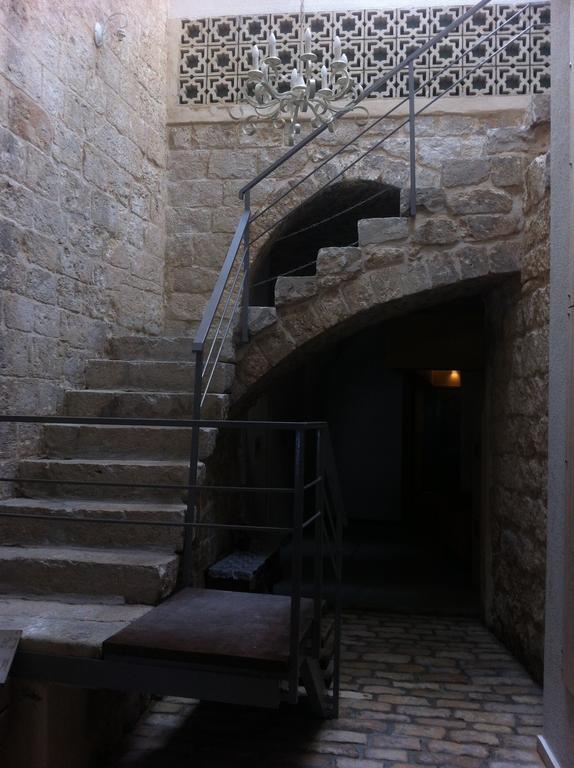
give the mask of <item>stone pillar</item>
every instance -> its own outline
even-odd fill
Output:
[[[539,740],[540,752],[547,765],[553,768],[574,768],[574,710],[572,644],[574,636],[566,637],[566,616],[574,611],[574,589],[567,595],[566,582],[567,556],[571,559],[568,568],[571,579],[574,567],[572,541],[567,544],[567,536],[574,536],[574,527],[572,523],[574,484],[571,453],[569,467],[566,463],[567,450],[574,447],[570,435],[573,423],[568,424],[568,413],[574,407],[571,349],[572,324],[568,308],[573,302],[567,291],[571,281],[574,214],[574,186],[572,178],[574,107],[572,63],[574,59],[574,9],[570,0],[552,0],[552,119],[551,152],[551,258],[549,428],[549,487],[545,656],[544,712],[544,732]],[[570,518],[567,531],[567,510]]]

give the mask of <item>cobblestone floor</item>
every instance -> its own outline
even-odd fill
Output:
[[[269,711],[192,702],[171,697],[155,702],[126,743],[116,768],[233,768],[247,766],[254,768],[405,768],[425,766],[431,768],[538,768],[542,765],[535,752],[535,738],[541,729],[541,690],[501,644],[476,620],[383,615],[371,613],[351,613],[345,615],[341,713],[338,721],[314,722],[301,707]]]

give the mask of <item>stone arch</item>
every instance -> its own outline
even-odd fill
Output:
[[[317,275],[302,277],[280,277],[276,286],[276,307],[252,308],[250,323],[251,341],[238,352],[236,379],[232,399],[236,404],[243,403],[262,390],[271,378],[298,364],[304,355],[382,320],[446,301],[491,290],[502,281],[520,274],[520,249],[495,244],[485,247],[461,243],[441,250],[416,247],[412,233],[402,241],[390,246],[371,246],[321,249],[317,259]],[[413,222],[395,219],[390,221],[403,221],[405,229],[415,226]]]
[[[317,192],[290,212],[282,223],[271,232],[269,238],[258,252],[251,269],[251,304],[259,306],[271,306],[274,302],[275,277],[294,271],[300,276],[315,274],[315,259],[320,248],[326,246],[337,247],[355,245],[358,238],[357,227],[359,219],[393,217],[400,215],[400,188],[379,181],[361,178],[357,179],[344,179]],[[316,223],[328,219],[323,223]]]

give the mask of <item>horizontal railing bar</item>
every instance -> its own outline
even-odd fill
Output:
[[[222,297],[230,273],[234,263],[245,233],[250,217],[250,211],[245,209],[240,218],[237,227],[226,257],[205,310],[201,321],[194,338],[192,346],[192,351],[202,351],[216,312]]]
[[[316,166],[287,190],[277,197],[269,204],[252,216],[251,221],[253,223],[266,213],[335,158],[341,154],[363,136],[409,101],[408,95],[392,107],[385,113],[374,120]],[[418,87],[415,91],[415,95],[426,88],[473,51],[488,40],[525,11],[528,6],[522,6],[516,12],[497,27],[460,54],[457,58],[451,61]],[[256,238],[250,242],[250,246],[258,239],[273,229],[285,220],[286,216],[284,216]],[[338,176],[325,184],[313,193],[314,196],[323,189],[330,185]],[[324,220],[327,221],[348,211],[344,210]],[[367,156],[378,144],[366,151],[361,157]],[[315,224],[298,231],[304,231],[311,228]],[[394,134],[390,133],[385,137],[385,141]],[[290,233],[285,237],[290,237],[298,233]],[[405,126],[408,120],[400,125]],[[286,238],[278,238],[277,242]],[[385,190],[376,194],[383,194]]]
[[[415,60],[453,31],[484,6],[491,2],[491,0],[480,0],[478,2],[427,42],[408,56],[385,75],[363,90],[360,96],[352,107],[347,108],[335,114],[333,119],[337,120],[352,110],[355,106],[366,98],[372,93],[378,90],[400,71],[406,67],[410,62]],[[261,172],[252,180],[239,190],[240,199],[268,176],[328,128],[329,123],[318,127]]]
[[[25,477],[0,477],[0,482],[6,482],[18,484],[27,483],[39,484],[72,485],[100,487],[153,489],[158,490],[198,490],[237,493],[267,493],[290,494],[294,493],[294,489],[290,488],[276,487],[222,486],[191,484],[186,485],[172,484],[148,484],[101,481],[91,481],[77,480],[29,478]]]
[[[314,521],[322,516],[322,512],[320,510],[317,512],[305,521],[302,524],[302,528],[304,529],[311,525]]]
[[[200,419],[168,419],[104,417],[71,417],[47,416],[0,415],[0,423],[28,423],[74,425],[82,425],[131,426],[170,427],[186,429],[197,427],[224,429],[262,429],[288,431],[325,429],[329,425],[325,422],[305,422],[259,421]]]
[[[60,522],[72,522],[145,526],[173,527],[182,528],[216,528],[232,530],[247,530],[261,532],[278,532],[289,533],[293,531],[293,527],[269,526],[261,526],[245,524],[207,523],[190,522],[133,520],[113,518],[97,518],[75,517],[63,515],[44,515],[13,512],[0,512],[0,518],[41,520],[45,522],[55,521]]]

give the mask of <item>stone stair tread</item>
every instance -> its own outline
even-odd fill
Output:
[[[172,553],[150,550],[128,549],[107,549],[91,547],[35,546],[0,546],[0,585],[2,581],[1,570],[3,562],[18,560],[40,560],[44,562],[55,562],[62,561],[92,564],[113,564],[133,566],[152,567],[167,566],[177,560],[177,556]]]
[[[89,359],[86,365],[86,382],[88,388],[101,390],[118,389],[129,391],[168,391],[191,392],[194,384],[195,370],[195,363],[186,361],[146,360],[137,359],[129,360]],[[219,362],[216,366],[211,385],[211,391],[223,393],[229,391],[232,385],[235,365]]]
[[[103,394],[120,395],[124,394],[154,397],[192,396],[193,391],[185,392],[174,390],[136,390],[136,391],[121,389],[80,389],[76,390],[66,390],[66,393],[99,394]],[[226,393],[213,393],[209,392],[205,397],[220,398],[227,398],[230,396]]]
[[[68,598],[61,596],[56,599],[40,599],[36,596],[10,596],[0,595],[0,629],[22,631],[22,637],[18,649],[25,652],[56,654],[71,656],[96,657],[100,656],[103,642],[111,636],[148,612],[152,608],[148,605],[129,604],[114,602],[93,602],[93,596],[76,596]]]
[[[185,505],[176,503],[165,503],[141,502],[137,501],[82,500],[61,498],[35,499],[23,497],[13,497],[0,501],[0,509],[46,511],[50,513],[74,514],[80,512],[107,512],[111,513],[132,512],[161,512],[165,513],[178,512],[185,509]]]
[[[111,339],[109,349],[110,359],[120,360],[129,359],[162,360],[192,362],[193,356],[192,352],[193,336],[160,336],[156,337],[136,336],[119,336]],[[232,334],[230,333],[227,338],[222,351],[220,362],[234,362],[235,358]],[[211,344],[213,338],[210,334],[207,340],[207,344]]]
[[[95,458],[91,459],[85,458],[70,459],[54,458],[30,458],[21,460],[20,465],[57,465],[61,464],[69,466],[72,465],[82,465],[129,466],[141,466],[158,467],[162,468],[166,466],[188,466],[189,461],[147,459],[115,458]]]
[[[133,457],[146,458],[181,459],[189,457],[191,430],[186,428],[163,426],[138,426],[95,424],[53,424],[44,426],[42,456],[54,458],[62,457],[111,458]],[[211,455],[215,447],[218,429],[201,427],[200,432],[200,449],[199,458],[203,460]]]
[[[157,501],[140,500],[66,498],[58,495],[38,498],[15,497],[0,502],[0,546],[47,546],[94,547],[111,549],[132,548],[161,551],[180,552],[183,545],[183,528],[179,525],[167,525],[163,523],[180,523],[184,521],[186,506],[182,501],[170,503],[161,498]],[[141,521],[148,523],[142,526]]]
[[[150,549],[85,547],[78,545],[74,546],[58,545],[4,545],[0,546],[0,594],[11,594],[22,591],[39,596],[54,593],[99,595],[102,599],[119,597],[131,604],[157,604],[175,589],[179,558],[174,552]]]

